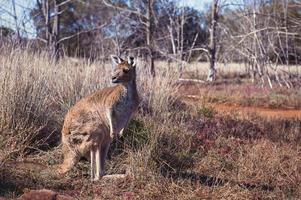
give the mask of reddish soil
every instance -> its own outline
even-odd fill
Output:
[[[260,107],[252,106],[243,106],[224,104],[208,103],[207,105],[214,108],[217,112],[225,114],[227,114],[235,112],[241,115],[245,115],[254,113],[259,115],[263,117],[272,118],[283,118],[288,119],[293,118],[297,118],[301,119],[301,110],[299,109],[276,109]],[[197,96],[187,96],[182,99],[186,102],[194,104],[200,104],[200,103]]]
[[[233,111],[244,114],[245,113],[255,113],[261,116],[263,116],[269,118],[300,118],[301,120],[301,110],[289,109],[291,110],[281,109],[274,109],[258,107],[254,107],[248,106],[250,107],[238,106],[232,105],[216,104],[212,104],[212,108],[213,106],[217,111],[228,112],[233,112]]]
[[[17,200],[70,200],[75,199],[70,196],[62,195],[50,190],[44,189],[40,190],[32,190],[22,195],[21,197],[17,198]]]
[[[237,105],[230,102],[223,103],[206,103],[206,105],[213,107],[216,111],[222,114],[227,114],[235,112],[243,116],[254,113],[261,116],[269,118],[284,118],[286,119],[297,118],[301,119],[301,109],[293,108],[272,108],[256,106],[251,106]],[[178,93],[180,94],[181,100],[185,102],[190,104],[202,106],[200,94],[201,91],[207,87],[212,87],[212,85],[205,83],[188,82],[179,83]],[[228,85],[226,84],[221,87],[225,87]],[[221,83],[216,83],[217,85]]]

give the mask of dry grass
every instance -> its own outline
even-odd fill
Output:
[[[138,82],[142,102],[139,111],[131,122],[122,139],[113,143],[110,150],[107,168],[109,173],[121,173],[128,169],[134,175],[126,180],[102,181],[92,184],[89,180],[89,162],[83,161],[65,177],[57,177],[53,169],[62,159],[59,137],[63,118],[67,110],[78,100],[92,91],[109,85],[111,65],[84,61],[76,63],[68,59],[63,59],[57,65],[46,59],[44,54],[34,54],[21,50],[2,50],[0,54],[0,91],[2,95],[0,99],[0,195],[15,197],[30,189],[46,188],[69,194],[77,199],[227,199],[296,199],[301,198],[301,146],[301,120],[269,120],[254,116],[243,119],[236,118],[234,114],[228,117],[217,115],[215,111],[206,107],[189,107],[176,100],[176,73],[166,68],[158,71],[158,76],[153,81],[145,69],[139,69]],[[28,164],[12,162],[26,160]]]
[[[246,67],[244,63],[223,63],[217,62],[215,66],[216,68],[218,77],[227,77],[235,75],[241,75],[246,73]],[[193,62],[186,66],[185,65],[184,75],[188,76],[190,78],[201,78],[205,80],[208,70],[209,64],[205,62]],[[274,75],[275,71],[271,69],[273,69],[277,68],[279,74],[280,73],[284,71],[290,71],[291,73],[300,74],[300,65],[290,65],[289,67],[285,65],[277,65],[279,66],[274,66],[268,67],[269,73]],[[176,63],[172,63],[169,65],[167,65],[171,68],[177,68],[177,67]],[[160,66],[166,66],[166,65],[166,63],[162,62],[157,62],[156,64]]]

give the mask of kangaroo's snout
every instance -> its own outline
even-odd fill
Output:
[[[122,80],[119,80],[123,77],[122,76],[119,70],[114,70],[116,71],[112,74],[112,78],[111,76],[112,83],[118,83]]]

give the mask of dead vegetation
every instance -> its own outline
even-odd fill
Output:
[[[124,180],[100,181],[92,184],[89,179],[89,163],[84,160],[65,177],[58,177],[53,170],[62,160],[59,136],[64,114],[75,102],[90,92],[108,85],[111,66],[86,61],[76,65],[67,59],[63,59],[56,65],[45,58],[44,54],[31,54],[30,52],[17,49],[13,51],[2,50],[0,57],[0,90],[1,94],[0,99],[0,196],[14,198],[31,189],[50,189],[63,194],[67,194],[76,199],[186,199],[259,199],[263,198],[278,199],[299,199],[301,194],[301,123],[300,119],[267,119],[254,115],[241,119],[234,113],[229,116],[220,115],[205,103],[200,107],[188,106],[178,101],[179,87],[176,83],[178,74],[163,68],[153,80],[146,71],[140,68],[138,83],[142,101],[139,111],[128,127],[123,138],[113,143],[110,150],[107,168],[108,173],[122,173],[128,170],[133,175]],[[268,105],[272,100],[265,97],[266,91],[255,86],[242,84],[228,88],[226,84],[221,88],[214,86],[210,94],[222,93],[221,98],[228,102],[236,102],[230,97],[238,95],[248,87],[256,87],[256,92],[252,91],[249,96],[263,96]],[[299,107],[300,95],[297,90],[291,90],[285,98],[287,102],[278,104]],[[204,92],[207,86],[203,86],[199,91]],[[239,100],[246,99],[242,95]],[[180,94],[186,92],[180,89]]]

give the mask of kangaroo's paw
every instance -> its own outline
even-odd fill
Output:
[[[117,135],[118,138],[121,138],[123,134],[124,130],[125,129],[121,129],[121,130]]]
[[[111,139],[117,138],[116,137],[117,134],[114,132],[110,132],[110,135]]]

